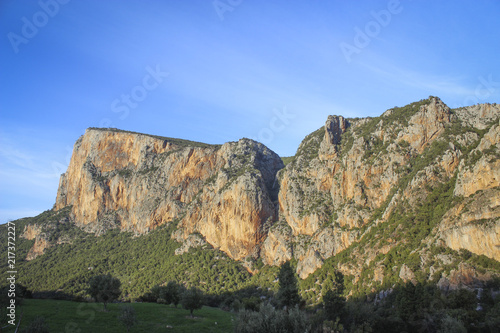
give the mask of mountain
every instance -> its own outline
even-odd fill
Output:
[[[94,271],[111,272],[131,285],[125,287],[128,297],[138,297],[153,285],[173,279],[199,285],[215,294],[251,286],[275,288],[276,267],[290,259],[301,279],[301,295],[310,302],[317,302],[337,269],[345,275],[346,293],[359,296],[387,290],[402,282],[434,282],[445,288],[455,288],[460,285],[483,286],[500,275],[500,105],[484,104],[451,110],[436,96],[402,107],[395,107],[374,118],[347,118],[329,115],[324,126],[304,138],[294,157],[283,159],[262,144],[249,139],[214,145],[112,129],[90,128],[76,141],[68,170],[62,175],[54,208],[38,216],[15,221],[19,235],[18,258],[20,281],[36,292],[55,290],[82,295],[81,287]],[[3,225],[0,232],[8,233]]]
[[[143,234],[161,225],[171,223],[175,220],[178,226],[175,236],[177,240],[191,239],[190,235],[202,235],[209,243],[225,252],[232,258],[239,260],[258,252],[258,246],[266,235],[265,226],[275,220],[277,213],[274,203],[278,188],[275,179],[276,172],[284,166],[280,157],[263,145],[248,139],[216,146],[113,130],[89,129],[76,143],[68,171],[62,175],[54,209],[58,210],[71,205],[71,220],[86,231],[99,234],[111,228]]]

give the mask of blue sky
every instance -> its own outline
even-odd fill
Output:
[[[388,108],[405,105],[432,95],[438,96],[451,107],[488,102],[500,102],[500,52],[499,1],[399,1],[281,0],[271,1],[229,0],[151,1],[45,0],[35,1],[1,0],[0,9],[0,222],[36,214],[53,206],[55,200],[59,177],[68,164],[74,142],[89,127],[110,127],[211,143],[222,143],[248,137],[261,141],[282,156],[292,156],[303,137],[323,125],[329,113],[352,117],[378,116]]]

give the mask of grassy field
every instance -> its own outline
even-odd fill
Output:
[[[117,319],[120,313],[120,308],[125,304],[108,304],[108,312],[104,311],[102,303],[81,303],[68,301],[50,300],[29,299],[24,301],[23,306],[17,309],[18,315],[23,312],[21,328],[27,327],[36,316],[44,316],[52,333],[59,332],[126,332],[125,327]],[[138,322],[129,332],[146,332],[151,333],[160,332],[233,332],[233,315],[216,308],[206,307],[194,312],[194,318],[190,317],[189,311],[164,305],[148,303],[131,303],[135,310]],[[14,328],[11,328],[2,332],[14,332]],[[173,328],[167,328],[168,324]]]

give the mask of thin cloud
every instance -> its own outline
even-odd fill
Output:
[[[384,77],[396,84],[401,84],[418,89],[432,91],[437,95],[443,94],[461,96],[473,95],[475,90],[457,83],[463,81],[464,78],[458,75],[454,76],[435,75],[427,74],[422,74],[415,71],[391,65],[385,65],[384,68],[380,67],[376,67],[365,63],[359,63],[364,67],[380,76]]]
[[[34,157],[23,152],[15,147],[11,146],[2,139],[2,144],[0,147],[0,157],[6,160],[8,164],[13,164],[21,168],[34,169]]]

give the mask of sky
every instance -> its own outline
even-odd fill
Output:
[[[262,142],[281,156],[292,156],[305,136],[323,125],[329,115],[352,117],[378,116],[391,107],[405,105],[431,96],[439,96],[451,108],[482,103],[500,103],[500,1],[414,0],[343,1],[339,0],[194,0],[184,1],[162,0],[39,0],[0,0],[0,223],[37,214],[53,207],[60,176],[68,166],[74,142],[90,127],[110,127],[158,135],[218,144],[246,137]]]

